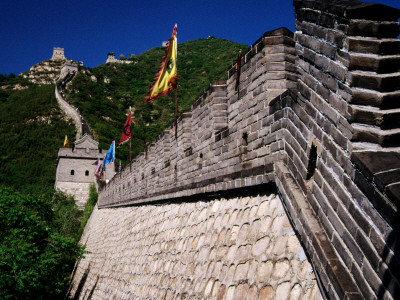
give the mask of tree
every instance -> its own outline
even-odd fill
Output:
[[[54,214],[51,204],[42,198],[19,193],[9,187],[0,187],[0,299],[63,299],[65,294],[71,271],[75,260],[83,256],[83,248],[71,237],[64,237],[52,226]]]
[[[119,58],[121,59],[119,60],[125,60],[125,58],[124,54],[120,54]]]

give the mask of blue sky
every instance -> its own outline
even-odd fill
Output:
[[[178,23],[178,42],[211,36],[219,37],[251,45],[265,32],[283,26],[294,31],[294,10],[291,0],[249,0],[245,1],[229,0],[200,1],[188,0],[184,1],[178,0],[173,1],[149,0],[136,1],[70,0],[66,1],[52,0],[16,0],[12,1],[0,0],[0,46],[0,73],[4,74],[13,73],[18,74],[29,69],[33,65],[52,56],[53,47],[63,47],[67,58],[83,62],[85,66],[92,67],[104,63],[108,52],[115,52],[117,57],[121,54],[128,56],[130,53],[137,54],[159,45],[170,37],[174,23]],[[400,8],[400,0],[378,0],[377,2]]]

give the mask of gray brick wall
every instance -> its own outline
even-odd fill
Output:
[[[394,299],[400,297],[399,272],[400,268],[396,245],[399,236],[398,209],[400,193],[399,125],[398,120],[399,74],[396,70],[400,62],[397,19],[400,11],[382,5],[350,0],[322,1],[295,0],[296,30],[294,35],[285,28],[267,32],[242,55],[240,83],[236,90],[236,62],[228,69],[226,80],[213,83],[179,119],[177,140],[172,125],[168,128],[105,187],[99,192],[99,209],[163,201],[195,199],[194,196],[216,194],[269,184],[275,184],[307,250],[328,296],[333,299],[365,298],[370,299]]]

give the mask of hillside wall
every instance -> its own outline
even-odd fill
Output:
[[[399,108],[399,86],[400,43],[396,38],[399,33],[399,11],[382,5],[350,0],[322,1],[295,0],[296,34],[282,28],[266,33],[242,56],[239,85],[236,85],[237,63],[228,68],[228,79],[213,83],[179,119],[177,140],[173,134],[173,127],[168,128],[142,153],[107,185],[99,192],[99,209],[94,215],[139,210],[164,202],[188,203],[202,198],[230,193],[242,193],[244,189],[257,188],[266,184],[275,185],[282,198],[282,203],[309,256],[323,287],[321,291],[333,299],[394,299],[400,296],[399,254],[396,245],[399,237],[398,208],[400,201]],[[108,256],[97,254],[103,246],[90,246],[97,252],[78,264],[73,286],[78,285],[89,265],[97,261],[106,265],[117,247],[107,250]],[[129,239],[130,231],[116,220],[117,226],[111,234],[116,240],[123,236]],[[101,239],[106,235],[88,226],[86,234]],[[83,293],[97,292],[96,283],[84,285]],[[120,273],[109,279],[109,292],[119,285],[113,281]],[[100,276],[99,271],[90,269],[90,276]],[[142,212],[150,223],[152,215]],[[117,262],[114,267],[123,269],[124,265]],[[190,284],[187,291],[196,287]],[[249,242],[253,247],[258,241]],[[173,206],[165,205],[166,211]]]
[[[60,107],[68,117],[72,119],[75,125],[77,131],[76,135],[76,139],[78,139],[82,137],[82,127],[81,116],[78,110],[67,102],[61,94],[57,86],[56,85],[55,91],[55,95],[58,103]]]

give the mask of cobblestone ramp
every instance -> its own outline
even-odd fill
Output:
[[[275,194],[203,201],[141,206],[124,208],[94,210],[81,240],[86,246],[88,253],[85,258],[79,261],[76,267],[70,293],[76,299],[260,299],[322,299],[313,270],[287,217],[279,197]]]

